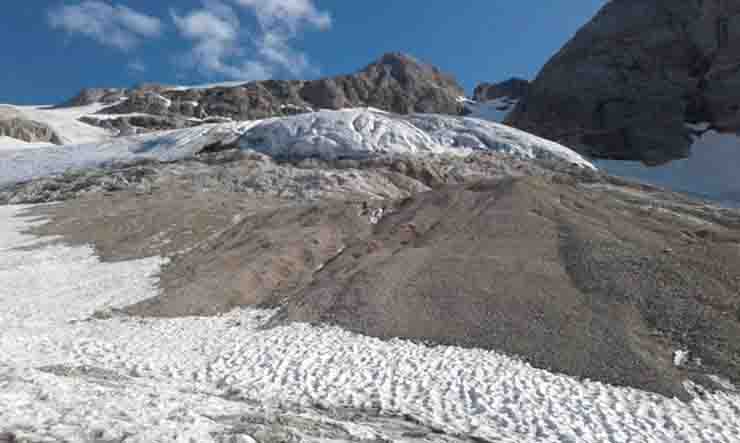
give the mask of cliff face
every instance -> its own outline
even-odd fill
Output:
[[[627,160],[640,160],[650,165],[690,156],[692,132],[685,123],[709,123],[708,127],[724,132],[740,130],[740,0],[673,1],[669,0],[612,0],[548,62],[531,86],[528,98],[508,117],[508,123],[545,137],[559,141],[596,157]]]

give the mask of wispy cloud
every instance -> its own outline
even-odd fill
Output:
[[[181,15],[173,10],[171,15],[176,27],[183,36],[193,41],[193,47],[185,58],[189,65],[200,69],[204,74],[222,76],[243,80],[264,79],[283,71],[295,76],[316,70],[306,55],[292,46],[293,40],[307,29],[325,30],[331,28],[332,20],[328,12],[318,10],[311,0],[232,0],[231,4],[218,0],[204,0],[202,7]],[[240,12],[251,13],[256,19],[257,29],[248,31],[240,19]]]
[[[127,65],[127,68],[132,72],[139,73],[146,72],[147,68],[145,64],[140,60],[132,60],[134,61],[130,61]]]
[[[47,13],[48,24],[56,29],[60,29],[72,34],[80,34],[93,39],[102,44],[126,51],[133,49],[144,39],[158,37],[162,32],[162,23],[159,18],[142,13],[122,5],[112,5],[104,1],[92,0],[87,0],[73,5],[63,5],[50,9]]]

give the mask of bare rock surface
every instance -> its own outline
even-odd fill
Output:
[[[593,156],[621,160],[640,160],[650,165],[690,156],[691,132],[686,123],[708,123],[710,127],[723,132],[737,132],[740,125],[740,70],[740,2],[736,0],[681,1],[659,0],[612,0],[549,61],[531,85],[529,96],[508,119],[509,124],[560,142]]]

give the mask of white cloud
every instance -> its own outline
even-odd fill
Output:
[[[142,61],[138,60],[133,60],[127,64],[127,68],[131,71],[134,72],[139,72],[139,73],[148,71],[146,66]]]
[[[279,72],[284,71],[296,76],[315,70],[306,55],[292,46],[292,41],[308,28],[327,30],[331,25],[331,16],[326,12],[317,10],[312,0],[232,0],[231,5],[217,0],[204,0],[202,7],[181,15],[173,11],[172,17],[176,27],[183,36],[193,41],[193,47],[184,60],[205,74],[244,80],[252,80],[268,78]],[[234,9],[239,6],[256,17],[257,28],[249,32],[239,18],[240,9]]]
[[[244,54],[244,50],[240,45],[240,21],[235,11],[227,5],[218,1],[212,0],[204,3],[204,7],[190,12],[182,16],[172,10],[171,15],[176,27],[183,36],[193,41],[193,47],[183,60],[189,65],[196,68],[206,75],[217,75],[231,78],[248,79],[263,79],[269,77],[271,73],[269,69],[261,63],[251,60],[241,60]]]
[[[127,51],[139,44],[142,39],[158,37],[162,32],[162,24],[159,18],[141,13],[122,5],[112,5],[104,1],[92,0],[87,0],[73,5],[61,5],[48,11],[47,16],[48,22],[54,29],[61,29],[69,33],[78,33],[91,38],[102,44]]]
[[[264,28],[287,27],[293,32],[297,32],[300,26],[305,23],[316,27],[320,29],[328,29],[332,22],[331,17],[326,11],[318,11],[311,0],[236,0],[238,4],[248,7],[253,9],[260,23]]]

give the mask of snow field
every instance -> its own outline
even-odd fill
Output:
[[[294,406],[378,410],[385,414],[406,414],[423,423],[448,432],[502,442],[737,442],[740,434],[740,395],[710,394],[689,404],[636,390],[616,388],[550,373],[494,352],[448,347],[430,347],[401,340],[384,341],[356,335],[334,327],[314,327],[303,324],[261,329],[273,312],[239,308],[225,315],[210,318],[82,320],[98,309],[125,305],[157,295],[155,275],[162,261],[158,258],[115,263],[99,263],[90,247],[72,247],[36,239],[21,232],[31,223],[43,222],[20,217],[26,207],[0,207],[0,282],[0,305],[0,424],[7,430],[41,441],[89,441],[95,438],[107,440],[126,438],[125,442],[214,441],[212,433],[224,431],[227,426],[217,417],[261,413],[275,413]],[[363,429],[367,436],[383,437],[383,427]],[[63,374],[48,367],[88,368]]]

